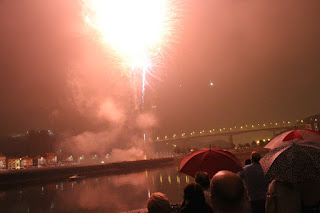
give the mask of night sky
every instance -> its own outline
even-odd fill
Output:
[[[238,125],[301,119],[310,115],[319,113],[320,99],[319,79],[320,75],[320,0],[299,1],[289,0],[266,0],[262,1],[246,0],[189,0],[184,2],[181,24],[170,54],[165,60],[162,67],[156,70],[156,78],[148,77],[147,98],[148,107],[155,106],[153,110],[157,120],[156,132],[160,134],[226,127]],[[72,131],[81,132],[87,130],[93,131],[100,128],[108,128],[110,122],[116,125],[115,121],[134,112],[129,78],[119,73],[109,50],[103,46],[83,23],[80,1],[72,0],[0,0],[0,101],[0,135],[6,135],[32,129],[51,129],[55,131]],[[97,119],[96,115],[102,100],[107,100],[112,102],[107,108],[121,111],[102,121]]]

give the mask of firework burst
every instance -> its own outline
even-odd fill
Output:
[[[164,63],[164,59],[168,56],[172,48],[172,44],[176,41],[177,33],[179,32],[181,16],[181,4],[176,0],[82,0],[83,6],[83,16],[87,24],[98,32],[99,40],[106,45],[121,65],[118,68],[132,79],[134,89],[141,92],[142,109],[143,108],[145,88],[147,84],[147,75],[155,76],[155,71]],[[139,90],[137,85],[141,85]]]

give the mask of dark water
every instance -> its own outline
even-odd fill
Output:
[[[40,185],[36,185],[16,188],[11,190],[0,191],[0,211],[3,212],[119,212],[132,210],[146,207],[146,202],[151,193],[159,191],[165,193],[172,204],[178,203],[182,201],[183,191],[184,185],[195,180],[179,172],[177,167],[168,167],[121,175],[102,176],[86,178],[79,182],[70,182],[66,181]]]

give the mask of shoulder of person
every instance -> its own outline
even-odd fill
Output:
[[[269,185],[268,190],[268,194],[270,195],[274,195],[276,192],[276,190],[278,182],[275,178]]]

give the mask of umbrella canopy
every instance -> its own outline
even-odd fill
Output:
[[[226,170],[234,172],[238,172],[242,170],[241,161],[232,154],[232,153],[218,149],[212,148],[213,149],[205,148],[194,152],[188,155],[181,161],[180,165],[180,169],[179,171],[191,176],[195,178],[195,174],[199,171],[203,171],[207,172],[210,178],[219,171]]]
[[[293,130],[285,132],[279,135],[270,141],[264,148],[272,149],[285,145],[287,142],[292,141],[297,141],[304,140],[309,141],[320,142],[320,133],[312,130],[304,130],[300,129],[298,130]]]
[[[320,143],[316,142],[302,141],[293,141],[295,142],[290,142],[286,145],[276,148],[272,150],[263,157],[260,161],[262,167],[267,178],[279,178],[285,181],[292,182],[308,181],[320,176]]]

